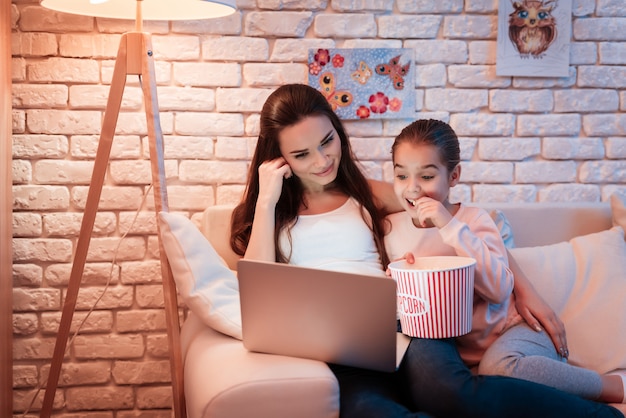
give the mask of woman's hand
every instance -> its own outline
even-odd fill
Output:
[[[535,292],[521,294],[515,293],[516,308],[520,314],[529,325],[538,332],[542,330],[542,326],[550,337],[557,351],[562,357],[567,358],[569,354],[564,324],[548,304]]]
[[[415,257],[413,253],[409,252],[406,252],[402,257],[395,260],[393,260],[393,262],[397,261],[404,260],[409,264],[414,264],[415,262]],[[385,272],[388,277],[391,277],[391,272],[388,266]]]
[[[263,162],[258,168],[259,176],[259,195],[257,201],[259,203],[270,206],[275,206],[279,199],[282,191],[283,180],[292,177],[292,170],[283,157],[272,160]]]
[[[522,317],[530,326],[538,332],[545,330],[551,339],[557,351],[562,357],[567,358],[569,354],[565,328],[563,323],[554,311],[538,293],[521,269],[511,254],[507,251],[510,267],[514,275],[515,280],[514,291],[516,307],[519,313]]]

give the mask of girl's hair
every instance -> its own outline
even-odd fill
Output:
[[[430,119],[423,119],[417,120],[405,127],[395,139],[391,149],[393,158],[398,145],[407,142],[414,145],[425,144],[433,145],[438,148],[441,160],[446,166],[449,173],[460,163],[460,150],[458,138],[453,129],[446,123],[438,120]]]
[[[372,222],[366,221],[372,231],[375,242],[384,266],[388,263],[383,241],[382,213],[376,205],[369,183],[359,168],[346,133],[340,120],[323,95],[315,88],[302,84],[286,84],[277,89],[267,98],[260,115],[260,131],[257,144],[249,170],[246,189],[241,203],[236,206],[232,215],[230,244],[235,253],[241,256],[245,253],[250,237],[259,190],[259,179],[258,168],[263,162],[275,159],[281,156],[279,145],[279,135],[282,130],[296,124],[309,116],[324,116],[329,119],[338,135],[341,143],[341,156],[337,177],[333,184],[335,188],[357,200],[369,216]],[[280,250],[278,243],[279,232],[285,227],[295,222],[299,209],[304,203],[304,190],[300,180],[295,176],[284,180],[281,195],[276,205],[274,242],[275,250],[278,262],[288,262],[288,258]]]

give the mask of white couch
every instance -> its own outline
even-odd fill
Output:
[[[232,418],[236,417],[275,418],[338,417],[339,399],[337,382],[325,363],[309,360],[248,352],[239,340],[213,330],[191,312],[182,327],[181,338],[184,366],[184,383],[188,417],[193,418]],[[588,309],[571,309],[567,302],[572,299],[579,305],[586,294],[579,284],[588,279],[586,272],[604,265],[596,259],[610,252],[598,240],[614,240],[608,244],[610,248],[622,246],[616,250],[621,258],[616,268],[626,271],[626,254],[622,229],[612,227],[611,206],[607,203],[526,203],[522,204],[480,204],[488,210],[499,209],[510,223],[510,230],[516,247],[526,247],[512,250],[521,267],[559,314],[567,316],[566,325],[573,358],[576,359],[577,346],[584,333],[572,328],[570,324],[595,320],[591,318],[582,319],[576,315],[598,308],[591,303]],[[231,268],[235,270],[237,258],[228,245],[231,206],[214,206],[204,212],[202,232]],[[616,346],[611,364],[602,359],[584,359],[586,349],[580,350],[583,365],[596,368],[626,368],[626,341],[613,341]],[[622,274],[623,286],[617,288],[609,283],[604,290],[600,289],[599,297],[604,297],[601,292],[617,293],[616,299],[626,306],[626,277]],[[626,319],[616,322],[618,334],[626,335]],[[591,236],[580,243],[567,241],[578,236]],[[584,267],[579,259],[588,260],[591,267]],[[587,258],[586,251],[599,253]],[[590,274],[614,274],[610,271]],[[585,270],[582,275],[575,272],[581,269]]]

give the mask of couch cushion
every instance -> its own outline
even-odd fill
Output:
[[[183,215],[165,212],[159,212],[160,233],[165,251],[172,270],[172,274],[179,294],[186,305],[193,312],[207,325],[218,331],[236,338],[241,339],[241,320],[238,283],[236,276],[227,266],[193,222]]]
[[[626,368],[626,299],[626,246],[623,229],[617,226],[608,230],[574,238],[569,241],[546,246],[510,249],[511,253],[537,290],[560,316],[565,325],[570,353],[570,362],[603,373],[616,369]]]

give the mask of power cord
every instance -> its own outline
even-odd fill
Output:
[[[102,292],[79,324],[77,328],[69,340],[65,351],[64,356],[67,354],[79,332],[82,328],[98,304],[106,293],[111,283],[114,269],[117,264],[117,258],[122,241],[124,240],[136,222],[140,213],[141,213],[149,193],[152,188],[152,184],[149,184],[143,195],[142,200],[136,212],[130,225],[120,238],[115,249],[111,263],[110,272]],[[24,417],[28,414],[43,387],[40,378],[34,394],[28,406],[21,416]]]

